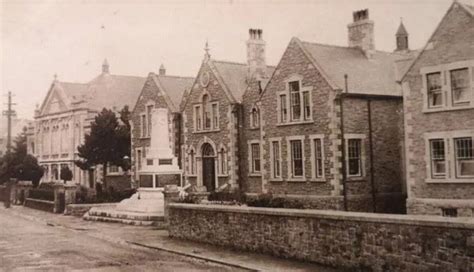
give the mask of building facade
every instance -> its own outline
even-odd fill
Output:
[[[403,176],[403,119],[401,90],[396,82],[400,73],[396,60],[405,58],[406,54],[376,51],[373,39],[374,23],[368,17],[368,10],[354,12],[354,22],[348,26],[349,46],[345,47],[319,44],[301,41],[296,37],[291,40],[262,95],[259,102],[261,112],[260,139],[250,140],[248,162],[253,168],[249,175],[259,174],[260,179],[250,179],[249,193],[270,193],[281,197],[304,200],[310,207],[328,209],[344,209],[360,211],[401,211],[404,203]]]
[[[260,93],[273,68],[266,65],[265,60],[265,43],[262,38],[262,30],[252,29],[248,32],[250,36],[247,42],[247,64],[215,60],[210,57],[209,50],[206,44],[206,53],[195,82],[186,99],[183,109],[183,164],[186,182],[198,187],[206,187],[207,191],[235,190],[242,187],[242,173],[241,164],[242,148],[246,147],[245,140],[242,136],[242,115],[249,110],[246,106],[251,102],[243,99],[244,95],[250,93]]]
[[[430,214],[450,216],[473,216],[474,202],[474,83],[474,7],[454,1],[423,49],[404,77],[402,83],[404,94],[405,129],[407,165],[408,212],[415,214]]]
[[[118,112],[126,105],[134,105],[145,81],[142,77],[114,75],[109,73],[109,65],[106,59],[102,66],[102,73],[88,83],[79,83],[61,82],[55,78],[41,106],[36,110],[33,124],[29,127],[28,140],[28,152],[37,157],[39,164],[45,168],[45,174],[40,182],[60,180],[61,168],[68,166],[73,172],[73,181],[88,187],[94,187],[95,181],[102,181],[100,168],[95,171],[83,171],[73,163],[79,159],[77,147],[84,142],[84,135],[90,131],[90,125],[96,115],[104,108],[110,109]],[[109,176],[122,175],[119,170],[112,166],[109,170]]]
[[[166,75],[166,71],[163,65],[159,69],[159,74],[150,73],[147,78],[133,110],[131,118],[132,128],[131,134],[132,138],[132,171],[134,180],[139,182],[139,175],[138,173],[147,162],[146,159],[151,144],[152,118],[152,112],[154,108],[168,109],[168,126],[161,129],[169,129],[171,147],[180,164],[181,164],[181,106],[184,96],[190,90],[195,78],[172,76]],[[145,181],[141,181],[140,187],[151,187]],[[162,188],[165,184],[159,184]]]

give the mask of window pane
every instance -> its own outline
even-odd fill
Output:
[[[275,141],[276,142],[272,142],[273,158],[273,178],[280,177],[280,157],[279,142]]]
[[[281,122],[286,122],[287,118],[287,114],[286,99],[286,95],[280,95],[280,107],[281,113],[280,111],[281,117]]]
[[[322,152],[322,148],[321,139],[315,139],[314,141],[314,145],[315,163],[315,171],[316,177],[322,177],[323,175],[323,169]]]
[[[428,101],[428,105],[431,107],[437,106],[441,106],[443,101],[442,101],[441,80],[441,73],[437,72],[439,73],[432,73],[427,75],[427,83]]]
[[[299,120],[301,117],[301,109],[300,94],[298,93],[292,93],[290,94],[291,110],[291,116],[292,120]]]
[[[196,130],[200,130],[201,128],[201,116],[200,112],[201,110],[200,106],[196,106],[198,107],[195,107],[195,111],[196,123]]]
[[[258,109],[254,108],[252,111],[252,126],[255,127],[259,127],[259,113]]]
[[[474,176],[474,158],[473,154],[474,154],[472,139],[473,138],[467,137],[465,138],[459,138],[455,139],[456,159],[456,175],[459,177],[469,177]]]
[[[303,95],[304,119],[306,120],[310,119],[311,115],[311,111],[310,102],[311,104],[310,97],[310,93],[307,91],[303,93]]]
[[[252,165],[252,172],[260,172],[260,153],[259,144],[251,144]]]
[[[294,141],[290,141],[291,149],[292,167],[292,171],[293,177],[299,177],[303,176],[303,170],[302,149],[302,144],[301,140],[292,140]]]
[[[453,103],[456,103],[469,102],[470,98],[469,80],[470,82],[468,70],[469,69],[466,68],[462,69],[454,70],[450,71],[451,83],[452,95],[453,99]]]
[[[142,115],[141,122],[142,126],[142,130],[141,133],[142,137],[145,137],[146,136],[147,128],[146,119],[146,115]]]
[[[349,139],[348,142],[348,172],[350,176],[361,176],[362,174],[361,153],[361,148],[362,140],[360,139]]]
[[[219,126],[218,121],[218,109],[217,104],[213,104],[212,107],[213,122],[213,126],[216,130]]]
[[[209,99],[208,95],[204,95],[202,99],[203,103],[203,107],[204,111],[203,113],[204,123],[204,128],[206,129],[210,129],[211,127],[211,118],[210,114],[211,114],[210,110]]]
[[[443,139],[432,139],[434,140],[430,140],[430,146],[432,175],[434,177],[444,177],[446,173],[445,151],[445,144]]]

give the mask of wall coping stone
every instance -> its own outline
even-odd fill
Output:
[[[422,215],[404,215],[351,212],[328,210],[307,210],[295,209],[273,208],[265,208],[242,206],[229,206],[208,204],[204,205],[179,203],[170,203],[168,208],[173,209],[202,210],[207,211],[235,213],[257,214],[275,216],[314,218],[347,221],[372,222],[377,223],[415,225],[422,226],[449,228],[467,229],[474,230],[474,218],[464,217],[457,218]]]

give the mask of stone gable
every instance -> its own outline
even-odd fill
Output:
[[[416,213],[441,214],[441,208],[473,206],[474,187],[472,183],[438,182],[426,182],[431,178],[429,166],[429,153],[427,152],[425,136],[429,133],[436,136],[436,133],[465,131],[474,129],[474,108],[428,112],[424,111],[427,102],[423,84],[424,78],[422,70],[431,67],[438,68],[443,75],[443,87],[445,98],[449,93],[449,83],[446,78],[453,67],[458,63],[470,61],[472,74],[474,59],[474,17],[455,1],[441,22],[423,51],[403,79],[406,140],[407,159],[409,163],[407,170],[408,203],[409,212]],[[471,92],[474,92],[473,83],[471,74]],[[470,200],[467,202],[457,202],[457,200]],[[467,209],[469,215],[473,213],[471,209]],[[425,200],[434,200],[429,203]]]

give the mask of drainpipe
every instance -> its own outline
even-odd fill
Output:
[[[347,180],[346,169],[345,147],[344,126],[344,113],[343,100],[344,96],[343,93],[341,94],[340,95],[340,109],[341,111],[340,116],[341,128],[341,132],[342,164],[342,173],[343,195],[343,200],[344,210],[348,212],[347,193],[347,185],[346,178]],[[345,85],[345,91],[344,93],[348,93],[348,75],[346,74],[344,75]]]
[[[236,131],[237,129],[236,141],[235,145],[237,149],[237,154],[231,154],[232,156],[236,155],[237,156],[236,161],[238,162],[237,181],[238,186],[240,191],[244,190],[241,177],[241,171],[242,173],[241,166],[241,145],[240,147],[241,139],[241,133],[243,133],[243,127],[241,118],[243,118],[242,113],[242,111],[243,105],[236,103],[234,104],[233,105],[233,109],[232,113],[234,114],[236,122],[235,127]]]
[[[374,163],[373,144],[373,140],[372,133],[373,133],[372,129],[371,108],[371,99],[368,99],[367,103],[368,117],[369,140],[369,144],[370,154],[369,153],[370,159],[370,175],[372,191],[372,195],[373,211],[375,214],[376,210],[376,192],[374,176],[374,168],[373,161]]]

